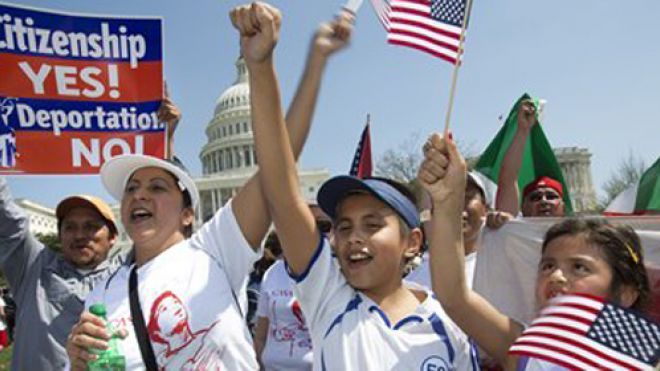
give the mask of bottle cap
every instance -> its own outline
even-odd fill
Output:
[[[100,317],[105,317],[107,313],[105,305],[101,303],[97,303],[90,306],[89,311],[93,314]]]

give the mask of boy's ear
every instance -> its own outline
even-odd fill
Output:
[[[403,255],[407,258],[411,258],[420,254],[423,242],[423,234],[420,228],[413,228],[409,236],[409,243]]]

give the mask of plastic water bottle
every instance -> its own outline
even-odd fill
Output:
[[[105,320],[106,322],[106,329],[109,334],[111,334],[111,338],[108,342],[108,348],[104,350],[94,348],[90,348],[90,352],[95,354],[98,356],[96,360],[90,361],[89,360],[87,369],[90,371],[97,371],[101,370],[106,371],[124,371],[126,368],[126,361],[124,356],[121,351],[120,344],[121,338],[117,335],[115,333],[114,329],[108,321],[107,323],[107,312],[104,304],[94,304],[89,309],[91,313]]]

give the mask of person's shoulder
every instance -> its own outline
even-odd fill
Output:
[[[267,269],[263,275],[262,284],[269,287],[274,286],[281,285],[281,282],[285,282],[291,279],[287,271],[286,263],[285,263],[284,259],[278,259]]]

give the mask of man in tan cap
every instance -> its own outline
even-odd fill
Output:
[[[106,260],[109,252],[117,237],[117,229],[112,211],[109,205],[97,197],[86,195],[80,195],[67,198],[60,202],[55,210],[58,222],[58,234],[64,259],[81,269],[93,269]]]
[[[114,272],[126,257],[124,253],[109,254],[118,236],[118,231],[110,206],[99,198],[86,195],[78,195],[66,198],[57,205],[56,212],[61,253],[46,247],[30,233],[28,219],[25,213],[14,201],[5,178],[0,175],[0,268],[7,279],[17,306],[12,366],[13,370],[63,370],[68,359],[65,348],[68,335],[83,311],[85,299],[95,284]],[[174,129],[180,117],[179,109],[166,97],[162,102],[158,114],[161,121],[169,123],[169,136],[173,135]]]
[[[28,219],[23,210],[14,202],[5,178],[0,176],[0,266],[7,279],[13,296],[17,304],[15,336],[11,369],[30,370],[64,369],[66,359],[65,345],[68,334],[84,309],[84,300],[94,284],[112,272],[124,260],[121,253],[108,258],[108,254],[117,238],[117,229],[111,209],[103,200],[90,196],[72,196],[61,201],[56,208],[58,227],[58,237],[61,244],[61,254],[46,247],[30,233]]]

